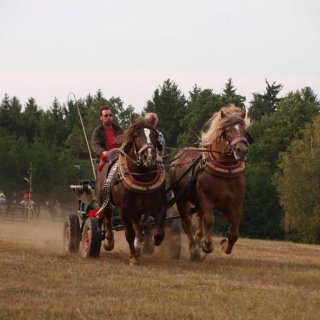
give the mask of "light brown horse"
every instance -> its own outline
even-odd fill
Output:
[[[130,260],[130,264],[134,265],[140,263],[140,258],[142,246],[144,240],[143,229],[140,222],[143,215],[153,217],[156,225],[156,230],[153,237],[154,245],[160,245],[164,237],[164,226],[166,215],[166,198],[164,174],[164,170],[157,153],[159,147],[157,131],[150,126],[146,120],[142,118],[132,123],[124,133],[122,137],[122,152],[114,167],[110,169],[109,177],[113,175],[108,194],[105,177],[106,177],[106,168],[97,174],[96,193],[100,208],[106,204],[106,197],[110,197],[103,211],[103,217],[106,228],[105,241],[104,246],[106,250],[112,250],[114,245],[114,238],[112,228],[112,211],[115,210],[121,216],[123,224],[125,228],[125,236],[128,243],[130,252],[129,256]]]
[[[191,259],[196,260],[200,258],[199,246],[206,254],[214,250],[212,238],[214,223],[214,210],[221,210],[229,223],[229,230],[227,234],[227,238],[221,241],[222,250],[229,255],[239,236],[239,228],[243,209],[242,209],[245,191],[245,179],[243,174],[248,151],[249,139],[246,131],[249,121],[245,111],[233,105],[223,108],[208,121],[208,129],[201,136],[201,149],[187,148],[180,150],[171,164],[170,171],[170,182],[177,201],[177,207],[180,215],[183,228],[188,237]],[[196,212],[198,225],[196,231],[192,233],[191,215]]]

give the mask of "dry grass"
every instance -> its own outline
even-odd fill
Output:
[[[157,251],[153,256],[143,256],[141,267],[130,267],[128,261],[128,251],[122,231],[116,234],[116,247],[110,254],[102,250],[100,258],[85,260],[78,255],[66,255],[61,251],[62,233],[62,222],[38,221],[29,225],[22,223],[11,223],[0,221],[0,319],[243,319],[320,319],[320,246],[307,245],[279,242],[239,239],[231,256],[224,255],[218,246],[220,239],[215,238],[216,250],[199,263],[193,263],[189,261],[185,240],[181,260],[173,260],[161,257]]]

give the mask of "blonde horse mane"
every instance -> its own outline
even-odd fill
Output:
[[[214,113],[212,117],[207,121],[206,126],[209,129],[202,131],[201,136],[201,145],[205,147],[211,145],[215,141],[220,140],[223,132],[227,127],[238,123],[244,126],[246,130],[250,124],[250,120],[246,113],[244,119],[243,117],[245,110],[235,106],[234,104],[229,104],[231,105],[221,108],[219,112]],[[222,112],[225,115],[222,118]]]

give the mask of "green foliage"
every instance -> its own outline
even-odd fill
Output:
[[[180,124],[180,120],[184,118],[186,114],[187,110],[187,102],[184,96],[178,88],[176,84],[168,79],[163,84],[160,88],[155,90],[153,96],[152,100],[148,100],[147,106],[144,110],[144,112],[153,112],[157,113],[159,118],[158,129],[164,134],[167,146],[173,147],[177,147],[177,139],[178,135],[182,133],[183,129]]]
[[[277,170],[276,164],[279,158],[279,154],[288,150],[291,141],[302,136],[301,129],[315,117],[319,112],[319,107],[318,103],[310,100],[301,90],[294,93],[290,93],[278,103],[278,110],[269,115],[262,116],[260,121],[256,121],[250,128],[250,133],[252,134],[255,141],[249,150],[249,166],[247,172],[247,191],[244,216],[242,227],[245,233],[252,234],[250,225],[255,227],[257,237],[266,237],[267,233],[272,238],[276,238],[283,237],[278,228],[283,226],[283,213],[277,195],[276,189],[271,179]],[[266,224],[268,216],[274,229],[270,226],[263,227],[267,232],[261,229],[260,223]]]
[[[278,201],[277,194],[271,180],[273,171],[268,164],[264,162],[258,163],[250,163],[246,172],[246,194],[244,206],[244,212],[241,227],[241,235],[253,238],[274,239],[283,239],[283,230],[282,226],[283,218],[283,213]]]
[[[24,132],[22,133],[26,136],[28,143],[33,143],[33,142],[37,136],[38,138],[40,134],[40,124],[42,117],[42,115],[43,111],[39,109],[38,105],[36,103],[35,99],[31,98],[29,98],[24,111],[22,113],[21,117],[22,119]]]
[[[281,204],[285,210],[286,218],[286,226],[289,237],[293,240],[314,243],[320,243],[320,164],[319,160],[320,152],[320,117],[317,117],[310,126],[310,123],[302,132],[304,136],[300,139],[293,140],[288,151],[281,154],[279,165],[281,171],[276,173],[274,177],[274,181],[280,196]]]
[[[250,128],[250,133],[254,136],[255,142],[250,149],[250,161],[258,162],[262,160],[269,164],[275,169],[279,152],[286,151],[292,139],[301,137],[301,133],[300,131],[308,122],[312,121],[312,118],[319,113],[319,105],[316,103],[306,99],[301,91],[296,91],[295,93],[291,92],[283,99],[279,103],[277,112],[262,117],[259,122],[255,122]]]
[[[245,108],[244,101],[245,103],[246,99],[244,96],[239,95],[236,93],[236,89],[233,84],[231,77],[225,85],[225,87],[221,96],[221,107],[226,106],[230,104],[233,104],[241,108]]]
[[[209,89],[202,90],[197,87],[194,87],[192,92],[190,92],[190,98],[188,104],[188,111],[186,115],[180,122],[182,127],[182,131],[178,137],[178,145],[181,147],[189,146],[199,142],[200,133],[204,125],[209,119],[213,114],[219,110],[221,105],[220,96],[214,93]]]
[[[21,111],[22,107],[19,100],[15,97],[14,96],[11,100],[7,94],[5,94],[0,106],[0,128],[4,129],[8,134],[16,134],[20,135],[21,134],[23,129],[21,117]]]
[[[24,136],[17,138],[16,136],[12,135],[2,132],[0,139],[0,184],[1,182],[0,188],[6,192],[4,193],[10,193],[14,190],[20,185],[20,190],[25,188],[25,184],[23,180],[27,173],[30,163],[29,161],[30,151],[28,143]]]
[[[222,95],[216,94],[215,95],[211,89],[206,89],[202,90],[196,86],[193,89],[193,91],[189,92],[190,97],[187,106],[187,115],[180,121],[183,131],[178,137],[178,144],[180,147],[189,146],[197,143],[202,130],[207,122],[215,112],[217,112],[220,108],[228,105],[232,103],[240,107],[244,107],[245,97],[238,95],[234,87],[231,79],[229,79],[226,85]]]
[[[260,120],[262,116],[266,115],[270,115],[276,111],[277,111],[280,98],[277,97],[282,88],[282,84],[280,84],[276,85],[274,81],[272,85],[271,85],[267,81],[265,81],[267,85],[266,89],[266,92],[263,94],[255,93],[253,94],[254,98],[255,99],[251,102],[251,106],[249,111],[249,115],[252,120],[257,121],[255,120]]]

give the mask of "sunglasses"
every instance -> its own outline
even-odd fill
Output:
[[[104,114],[106,115],[102,115],[102,117],[112,117],[114,115],[110,114]]]

